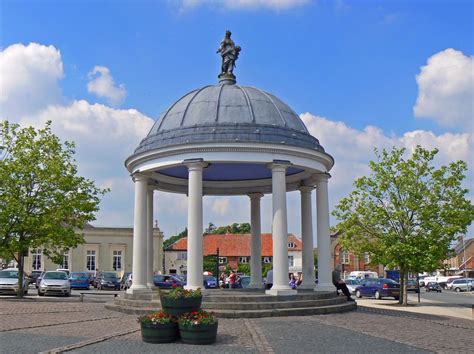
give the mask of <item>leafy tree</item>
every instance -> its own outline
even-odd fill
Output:
[[[75,146],[70,142],[63,142],[51,132],[51,122],[47,122],[45,128],[37,130],[33,127],[21,128],[16,124],[11,124],[4,120],[0,125],[0,248],[3,254],[8,254],[18,262],[19,274],[19,289],[22,288],[24,269],[24,255],[32,248],[42,248],[44,255],[59,264],[66,250],[84,242],[83,235],[79,233],[85,224],[95,219],[94,213],[99,210],[99,197],[109,190],[96,188],[93,181],[78,176],[76,163],[73,158]],[[19,290],[18,296],[22,298],[22,292]]]
[[[402,292],[400,303],[407,304],[406,279],[408,271],[432,271],[439,268],[450,252],[450,245],[457,235],[465,233],[474,216],[474,210],[470,201],[465,198],[468,191],[461,186],[467,167],[464,161],[451,162],[448,166],[434,167],[432,162],[438,150],[428,151],[418,145],[410,158],[404,159],[405,149],[394,148],[391,152],[374,150],[378,161],[371,161],[369,165],[372,171],[370,176],[359,178],[354,182],[355,190],[339,202],[333,213],[341,222],[336,227],[342,232],[341,243],[343,248],[352,250],[361,257],[364,252],[370,252],[372,264],[383,264],[393,269],[399,268]]]
[[[177,235],[172,236],[164,241],[163,244],[163,248],[166,249],[174,243],[180,239],[186,237],[188,232],[187,227],[184,230]]]
[[[237,272],[242,273],[246,275],[250,275],[250,265],[245,263],[239,263],[238,265]]]
[[[217,275],[216,272],[218,265],[218,261],[216,256],[211,256],[204,256],[203,259],[203,270],[211,273],[217,277],[218,277],[218,273]]]
[[[273,267],[272,263],[264,263],[262,266],[262,276],[265,277],[267,276],[268,271],[272,269]]]

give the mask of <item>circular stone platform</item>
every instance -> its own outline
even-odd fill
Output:
[[[301,316],[347,312],[357,308],[356,302],[348,302],[344,296],[337,296],[335,292],[298,291],[297,295],[289,296],[276,296],[266,295],[263,290],[238,290],[234,289],[230,290],[223,289],[205,291],[203,295],[202,308],[215,313],[218,318],[251,318],[285,316]],[[125,313],[141,315],[150,313],[162,309],[157,290],[154,294],[133,295],[125,294],[124,298],[116,298],[113,303],[108,303],[104,306],[109,309]]]

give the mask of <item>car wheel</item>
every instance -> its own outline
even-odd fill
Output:
[[[374,295],[377,300],[381,299],[381,295],[380,295],[379,291],[376,291]]]
[[[357,290],[355,294],[355,295],[357,298],[361,298],[362,296],[359,290]]]
[[[28,289],[25,289],[24,293],[22,294],[27,295],[28,293]]]
[[[66,297],[70,297],[71,295],[71,291],[67,292],[65,295]]]
[[[441,290],[437,291],[440,293],[443,291]]]
[[[460,292],[461,290],[461,289],[457,287],[456,289],[455,287],[455,290],[456,292]]]
[[[394,299],[398,301],[399,299],[399,297],[394,297]]]
[[[44,294],[38,291],[38,296],[44,296]]]

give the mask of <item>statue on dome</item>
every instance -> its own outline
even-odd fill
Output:
[[[233,73],[233,69],[236,67],[235,62],[238,58],[239,54],[241,50],[240,46],[235,46],[234,42],[231,38],[231,32],[227,30],[224,39],[221,41],[220,46],[216,53],[220,53],[222,58],[221,75],[220,73],[219,77],[224,76],[229,76],[234,77]]]

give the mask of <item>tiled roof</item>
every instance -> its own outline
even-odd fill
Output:
[[[219,255],[224,257],[241,256],[251,256],[251,234],[220,234],[204,235],[203,240],[203,255],[216,254],[217,248],[219,248]],[[261,233],[262,243],[262,256],[272,256],[272,233]],[[288,243],[293,242],[296,247],[287,249],[290,251],[302,251],[302,241],[293,234],[288,234]],[[187,250],[187,238],[182,238],[170,246],[167,250],[179,250],[183,251]]]

